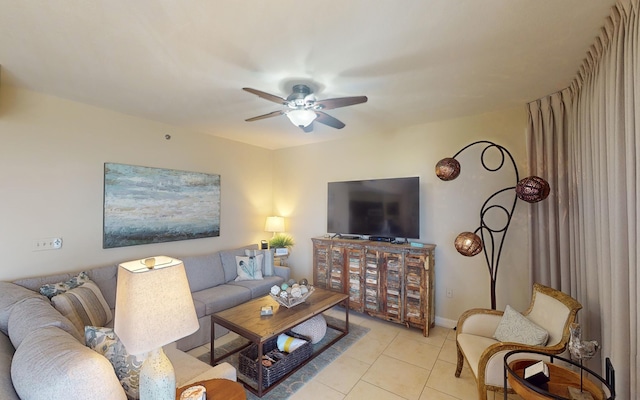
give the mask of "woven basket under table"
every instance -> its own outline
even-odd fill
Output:
[[[269,367],[267,367],[257,360],[258,354],[258,348],[256,344],[252,344],[246,349],[240,352],[238,356],[239,360],[239,371],[244,375],[257,383],[258,375],[256,367],[258,363],[262,367],[263,381],[263,389],[270,386],[310,357],[313,351],[312,345],[309,339],[303,336],[288,331],[286,334],[296,338],[305,340],[307,342],[288,354],[282,359],[275,362]],[[277,336],[263,343],[263,355],[277,348]]]

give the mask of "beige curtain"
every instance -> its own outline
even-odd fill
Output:
[[[530,211],[532,280],[555,287],[571,294],[584,305],[577,317],[583,326],[583,339],[597,339],[601,345],[600,357],[591,367],[600,370],[605,357],[610,357],[616,371],[617,399],[640,399],[640,362],[637,351],[640,346],[638,309],[640,278],[638,271],[638,237],[640,210],[640,161],[640,69],[639,0],[620,0],[613,9],[600,35],[590,50],[577,77],[568,89],[528,104],[529,122],[527,133],[530,173],[544,177],[552,185],[552,194],[547,201],[536,204]]]

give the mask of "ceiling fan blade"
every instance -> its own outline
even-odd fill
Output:
[[[280,104],[286,104],[286,100],[285,99],[275,95],[270,94],[265,92],[250,88],[243,88],[243,90],[256,95],[264,99]]]
[[[346,126],[345,125],[344,123],[333,117],[327,114],[320,111],[316,111],[317,117],[314,121],[318,122],[337,129],[341,129]]]
[[[318,100],[314,104],[319,105],[323,109],[328,110],[348,106],[367,102],[368,98],[365,96],[357,96],[353,97],[348,97]]]
[[[306,133],[312,133],[313,131],[313,121],[312,123],[305,127],[303,126],[299,127]]]
[[[247,119],[244,121],[250,122],[267,118],[269,118],[282,115],[284,114],[284,111],[275,111],[270,113],[254,117]]]

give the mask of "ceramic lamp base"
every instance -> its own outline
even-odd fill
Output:
[[[170,361],[165,354],[161,347],[148,353],[148,355],[143,364],[140,371],[139,386],[140,400],[175,400],[176,392],[176,382],[174,369]]]

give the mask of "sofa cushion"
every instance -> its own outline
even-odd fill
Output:
[[[105,300],[111,309],[115,309],[115,305],[117,282],[117,275],[118,265],[109,265],[88,270],[87,273],[90,278],[99,288]]]
[[[184,265],[191,292],[196,292],[208,288],[220,285],[225,283],[225,277],[220,256],[218,253],[213,253],[204,255],[181,258]]]
[[[11,341],[16,349],[20,346],[26,336],[32,332],[50,326],[57,327],[67,332],[80,341],[83,341],[83,337],[71,321],[58,312],[45,297],[41,297],[25,299],[16,304],[9,319],[9,336]]]
[[[502,342],[512,342],[538,346],[545,346],[549,336],[548,332],[531,321],[507,304],[503,315],[498,325],[494,334],[494,338]]]
[[[234,281],[253,280],[259,280],[263,279],[262,270],[263,258],[264,258],[262,254],[255,256],[236,256],[237,276]]]
[[[104,356],[109,360],[113,367],[117,376],[129,399],[139,399],[139,377],[140,369],[145,359],[145,355],[131,355],[127,352],[125,347],[117,336],[112,328],[108,328],[91,326],[85,326],[85,340],[86,346]]]
[[[37,330],[26,336],[14,355],[11,370],[12,381],[16,391],[22,400],[68,400],[73,392],[73,399],[114,400],[126,400],[126,395],[115,374],[112,366],[105,357],[86,347],[75,338],[69,334],[56,327],[47,327]]]
[[[30,298],[37,298],[46,299],[37,292],[9,282],[0,282],[0,330],[3,334],[8,335],[8,320],[15,305],[22,300]]]
[[[205,304],[205,311],[207,315],[238,305],[251,299],[251,291],[244,287],[230,284],[221,285],[196,292],[192,294],[194,299]]]
[[[251,294],[251,298],[255,298],[263,296],[269,293],[272,286],[276,285],[280,286],[284,281],[282,277],[276,276],[272,276],[268,277],[265,277],[261,280],[249,280],[237,281],[231,282],[226,285],[240,286],[249,290]]]
[[[193,300],[194,306],[196,310],[196,314],[198,318],[201,318],[206,315],[206,305],[204,302],[197,300],[194,298]]]
[[[64,293],[68,291],[81,285],[89,280],[89,278],[86,272],[82,272],[75,276],[74,276],[63,282],[47,283],[42,285],[39,289],[40,294],[44,295],[50,299],[55,296],[59,294]]]
[[[0,397],[4,400],[20,400],[16,392],[15,392],[11,378],[11,364],[14,352],[14,348],[11,342],[7,336],[3,334],[0,334]]]
[[[225,278],[225,282],[229,282],[234,280],[237,276],[237,270],[235,256],[244,256],[247,249],[254,250],[258,248],[257,244],[254,244],[236,249],[219,251],[219,253],[224,271]]]
[[[55,296],[51,300],[55,308],[72,322],[78,330],[84,334],[84,327],[89,325],[98,326],[103,326],[112,320],[113,316],[109,307],[96,284],[91,281],[87,281],[82,285]]]

